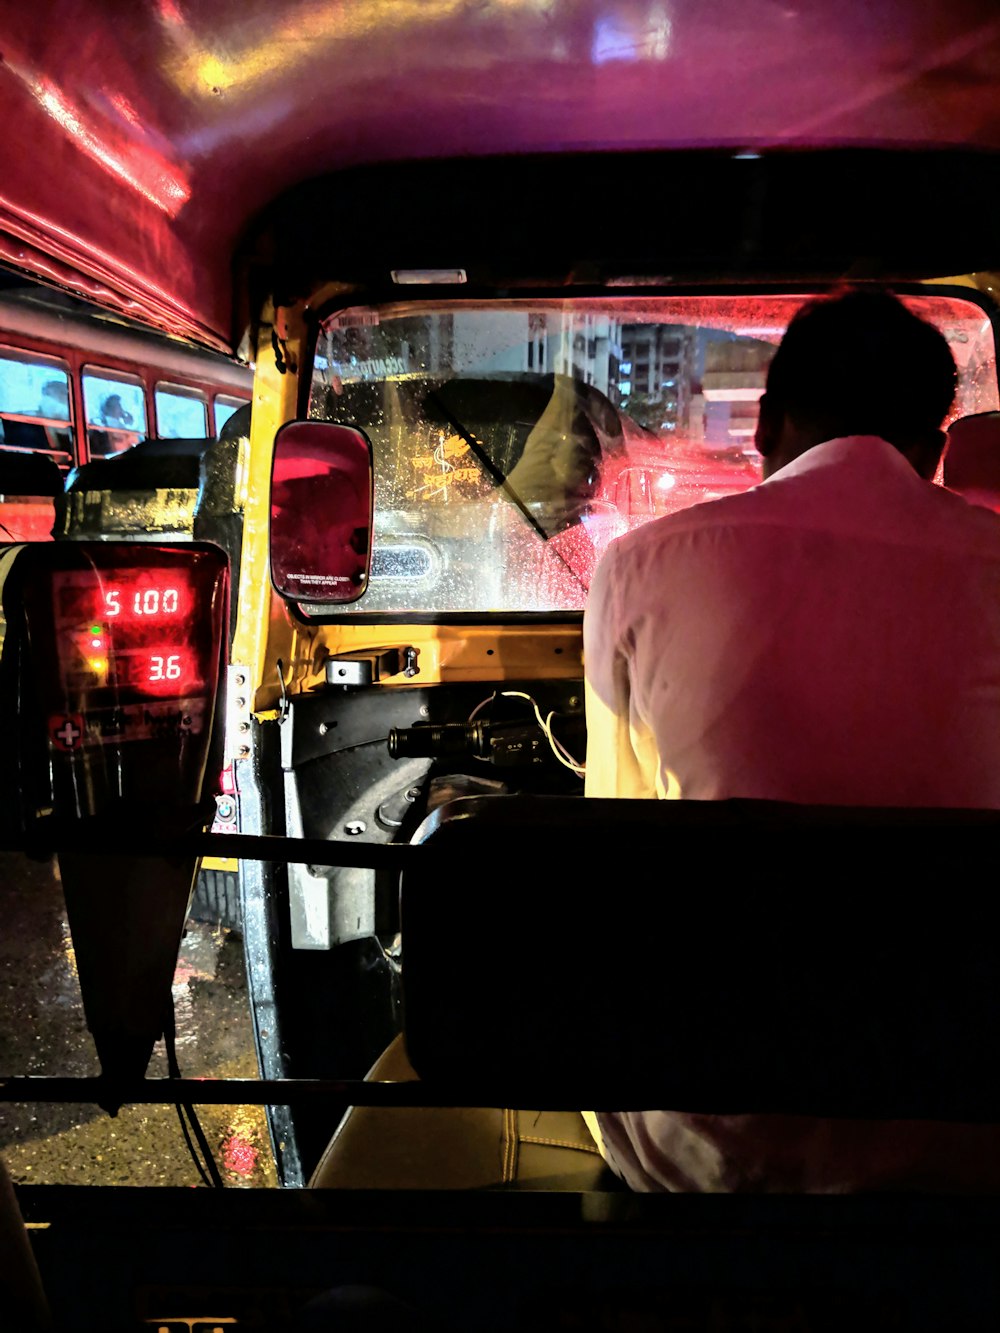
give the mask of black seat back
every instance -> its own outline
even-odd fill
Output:
[[[215,443],[211,438],[148,439],[107,458],[93,459],[74,470],[67,479],[66,494],[57,508],[55,536],[76,539],[96,539],[111,537],[150,537],[185,534],[191,536],[199,490],[203,456]]]
[[[0,495],[17,496],[38,496],[55,497],[63,492],[63,475],[53,459],[45,455],[0,448]]]
[[[153,438],[142,441],[119,453],[83,464],[74,471],[67,486],[68,492],[89,491],[151,491],[159,489],[197,489],[202,456],[212,439],[163,439]]]
[[[421,1079],[505,1090],[503,1103],[621,1109],[661,1108],[712,1113],[784,1112],[830,1116],[1000,1120],[996,1035],[1000,1027],[1000,974],[991,896],[984,875],[1000,826],[1000,813],[979,811],[847,810],[750,801],[670,802],[488,796],[457,799],[434,812],[416,834],[425,858],[402,878],[404,1024],[409,1058]]]

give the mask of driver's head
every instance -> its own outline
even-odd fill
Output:
[[[956,366],[945,337],[932,325],[918,317],[890,292],[875,288],[848,288],[805,304],[792,319],[770,365],[756,435],[757,446],[764,459],[764,475],[769,475],[808,449],[824,441],[851,435],[880,436],[904,453],[922,476],[933,477],[945,440],[941,428],[956,392]]]

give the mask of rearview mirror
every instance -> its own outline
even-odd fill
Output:
[[[270,493],[270,560],[272,584],[281,595],[302,603],[332,605],[355,602],[365,591],[370,570],[373,494],[372,448],[367,436],[357,428],[317,421],[292,421],[278,431],[275,441]]]

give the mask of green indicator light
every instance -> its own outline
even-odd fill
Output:
[[[90,633],[93,635],[100,635],[103,631],[103,627],[100,625],[92,625],[90,628]]]

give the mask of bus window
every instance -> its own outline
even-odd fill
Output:
[[[217,436],[221,434],[222,429],[225,424],[234,413],[246,404],[248,400],[217,393],[214,400],[215,432]]]
[[[142,381],[139,377],[87,367],[83,369],[82,380],[89,452],[94,457],[109,456],[131,446],[146,436],[146,408]]]
[[[195,439],[208,436],[208,416],[206,395],[196,389],[160,381],[156,386],[154,396],[157,435],[161,438]]]
[[[0,352],[0,435],[4,448],[27,449],[48,454],[64,469],[72,465],[71,416],[68,366],[62,361],[5,347]]]

